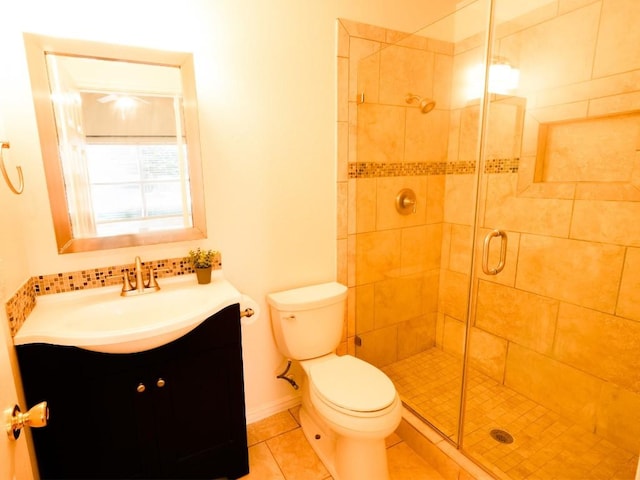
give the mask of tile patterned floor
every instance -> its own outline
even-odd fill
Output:
[[[298,415],[298,408],[283,412],[247,426],[249,450],[250,473],[240,480],[332,480],[332,476],[327,471],[305,438],[300,426]],[[445,480],[439,473],[401,440],[395,433],[387,439],[387,449],[390,473],[390,480]]]
[[[468,455],[477,460],[499,479],[558,480],[616,479],[633,480],[638,460],[637,454],[621,450],[610,442],[581,427],[564,420],[561,416],[543,407],[475,370],[469,369],[467,404],[463,445]],[[436,348],[431,349],[383,368],[393,381],[407,406],[430,421],[439,430],[453,439],[456,435],[456,423],[458,414],[461,371],[461,363],[459,359]],[[488,433],[495,428],[508,431],[514,438],[513,443],[505,444],[495,441]]]

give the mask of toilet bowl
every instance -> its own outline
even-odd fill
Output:
[[[300,364],[304,373],[300,414],[302,429],[307,439],[335,480],[388,480],[388,473],[385,438],[397,428],[401,420],[401,402],[392,381],[380,370],[365,361],[349,355],[339,356],[335,354],[335,349],[340,341],[346,303],[346,287],[336,283],[329,283],[267,295],[276,343],[281,353]]]

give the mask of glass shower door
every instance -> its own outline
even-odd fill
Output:
[[[453,443],[458,442],[465,335],[471,277],[471,261],[477,192],[483,81],[489,8],[489,0],[477,0],[426,28],[409,35],[379,27],[359,26],[352,28],[349,51],[350,84],[349,191],[351,217],[349,242],[353,268],[349,285],[355,293],[350,300],[355,316],[355,352],[357,356],[381,368],[392,378],[406,406],[438,430]],[[470,68],[474,76],[470,86],[466,75]],[[479,94],[469,98],[469,89]]]
[[[462,450],[499,478],[634,478],[640,442],[640,285],[640,232],[637,227],[640,210],[639,156],[640,120],[637,101],[640,70],[640,49],[637,39],[626,34],[640,19],[640,5],[636,2],[578,2],[571,5],[545,1],[494,0],[493,13],[494,25],[490,50],[488,98],[484,127],[472,303],[466,354],[467,364]],[[503,246],[504,269],[495,275],[490,269],[500,263]],[[506,244],[491,235],[494,230],[505,231]],[[483,258],[489,266],[488,273],[482,269]]]

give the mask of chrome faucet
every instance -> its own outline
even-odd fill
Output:
[[[157,282],[154,270],[150,266],[148,270],[148,278],[146,283],[143,279],[143,274],[142,263],[140,257],[136,255],[135,260],[135,280],[133,284],[129,276],[129,270],[125,270],[123,273],[123,284],[121,294],[123,296],[135,295],[154,292],[160,290],[160,287]]]

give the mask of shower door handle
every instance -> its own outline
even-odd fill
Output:
[[[483,272],[488,275],[496,275],[504,269],[506,260],[507,244],[507,235],[505,231],[501,230],[493,230],[485,236],[483,248],[482,267]],[[501,237],[501,244],[500,257],[498,265],[494,267],[489,267],[489,256],[491,240],[495,237]]]

